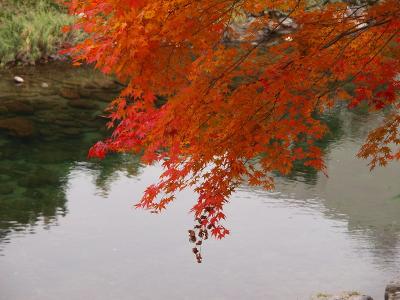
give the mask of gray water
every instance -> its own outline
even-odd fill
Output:
[[[106,101],[116,95],[120,87],[117,83],[88,69],[76,69],[61,65],[50,65],[42,67],[7,71],[0,74],[0,300],[144,299],[307,299],[319,292],[335,293],[347,290],[357,290],[382,300],[385,284],[400,274],[400,206],[399,163],[370,172],[365,161],[354,158],[369,129],[379,124],[381,117],[338,109],[325,116],[333,132],[321,142],[327,159],[329,177],[307,170],[299,169],[286,178],[276,177],[277,189],[272,192],[242,186],[233,196],[226,210],[231,235],[221,241],[208,241],[202,251],[204,259],[202,264],[195,263],[187,237],[187,230],[193,226],[193,218],[188,212],[196,198],[191,191],[182,192],[163,215],[155,215],[132,208],[148,184],[155,182],[161,170],[159,165],[143,167],[136,158],[123,155],[110,157],[104,161],[88,161],[85,156],[91,144],[106,134],[102,109]],[[11,77],[17,73],[27,80],[22,86],[15,86]]]

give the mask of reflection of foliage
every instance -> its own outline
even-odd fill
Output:
[[[67,212],[65,189],[69,172],[80,161],[86,161],[87,150],[92,144],[94,140],[77,139],[67,141],[59,140],[51,142],[29,142],[23,143],[16,141],[4,143],[0,148],[2,159],[0,163],[0,176],[2,183],[0,190],[0,241],[5,239],[10,232],[25,230],[29,227],[37,225],[39,222],[46,226],[55,222],[58,216],[65,216]],[[103,161],[93,161],[79,165],[84,166],[83,170],[91,172],[94,176],[96,186],[101,190],[102,194],[106,195],[111,183],[118,177],[118,173],[130,176],[137,176],[139,167],[138,158],[125,155],[114,155]]]
[[[5,238],[7,234],[13,231],[18,231],[25,230],[27,227],[36,225],[39,221],[46,226],[54,222],[59,214],[63,216],[67,213],[66,205],[65,190],[65,175],[68,170],[68,165],[62,162],[58,164],[46,163],[36,158],[28,162],[25,158],[32,149],[30,144],[16,144],[15,142],[5,144],[0,147],[2,153],[8,152],[14,155],[1,160],[0,165],[0,174],[2,177],[2,186],[0,189],[0,240]],[[33,150],[38,150],[35,146]],[[45,158],[46,152],[43,153]]]
[[[339,140],[348,139],[362,139],[364,135],[362,130],[366,131],[367,129],[363,125],[369,117],[368,111],[364,107],[360,107],[350,110],[345,107],[338,106],[320,116],[316,116],[316,119],[318,119],[325,123],[329,129],[327,133],[323,138],[316,142],[316,145],[322,149],[327,158],[331,145],[337,145]],[[291,180],[302,181],[308,184],[314,184],[316,183],[318,171],[313,168],[305,166],[302,161],[295,161],[293,171],[285,177]]]
[[[331,111],[320,116],[316,116],[316,118],[322,121],[326,124],[329,129],[326,135],[316,143],[322,150],[325,156],[329,150],[329,146],[333,143],[341,139],[344,133],[342,128],[343,124],[343,120],[340,113],[343,108],[337,107]],[[290,180],[303,181],[308,184],[314,184],[316,183],[318,171],[314,168],[307,166],[305,166],[303,161],[295,161],[291,173],[284,177]],[[304,146],[299,144],[298,144],[295,146]]]
[[[63,178],[67,175],[70,162],[86,160],[87,151],[92,144],[106,134],[105,125],[106,119],[98,117],[106,105],[106,101],[114,97],[119,88],[112,78],[103,75],[88,68],[74,68],[66,64],[58,63],[54,63],[36,67],[29,67],[1,70],[0,91],[0,97],[6,101],[0,101],[0,121],[12,119],[24,121],[32,126],[32,135],[28,137],[13,137],[7,136],[14,131],[18,132],[18,123],[14,124],[10,129],[0,128],[0,190],[0,197],[4,196],[7,190],[13,190],[19,185],[8,184],[5,188],[3,183],[11,178],[13,182],[17,176],[24,177],[31,175],[36,171],[35,167],[39,166],[57,173],[54,178]],[[11,77],[14,73],[22,75],[26,82],[24,85],[16,86],[13,81],[6,79]],[[43,191],[34,191],[39,197]],[[49,195],[49,191],[45,190],[44,194]],[[21,174],[12,174],[18,170]],[[48,83],[44,88],[42,83]]]
[[[4,80],[0,80],[0,97],[7,94],[7,99],[0,104],[0,121],[12,118],[21,120],[32,125],[32,135],[28,137],[8,136],[13,133],[3,128],[0,132],[0,241],[6,239],[11,232],[22,230],[41,224],[47,227],[56,222],[58,216],[64,216],[67,212],[65,191],[70,171],[79,162],[87,162],[87,152],[91,145],[106,134],[105,119],[99,117],[108,100],[113,99],[120,87],[112,79],[87,68],[73,68],[68,65],[59,63],[33,68],[17,69],[23,74],[26,84],[16,87],[14,83],[8,80],[15,70],[1,70]],[[117,156],[101,163],[94,162],[85,163],[85,170],[90,169],[99,170],[100,178],[96,184],[103,190],[107,190],[107,184],[119,170],[134,175],[134,168],[127,158]],[[41,82],[49,83],[46,88],[42,87]]]
[[[93,176],[96,187],[100,190],[102,195],[106,196],[111,184],[117,179],[120,173],[127,177],[139,175],[139,168],[141,167],[140,160],[138,156],[133,156],[127,155],[121,154],[123,155],[111,155],[105,159],[101,161],[96,161],[89,164],[88,167],[92,172],[91,172]]]

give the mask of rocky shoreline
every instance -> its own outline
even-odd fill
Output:
[[[320,293],[313,297],[312,300],[374,300],[371,296],[368,295],[364,295],[357,292],[344,292],[344,293],[333,295]],[[400,279],[391,281],[387,286],[386,286],[384,294],[384,300],[400,300]],[[379,300],[380,299],[375,299],[375,300]]]
[[[386,286],[385,293],[385,300],[400,300],[400,278],[397,280],[395,280],[391,282]]]

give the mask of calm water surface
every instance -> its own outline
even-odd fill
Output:
[[[64,66],[52,65],[34,69],[14,70],[0,74],[0,300],[144,299],[306,299],[319,292],[338,292],[346,290],[357,290],[383,300],[383,290],[388,281],[400,275],[400,166],[395,164],[370,173],[365,161],[356,159],[355,155],[368,129],[378,124],[381,117],[337,110],[326,116],[333,133],[322,142],[327,158],[329,178],[317,173],[299,169],[287,178],[277,178],[277,188],[274,194],[244,186],[236,192],[227,208],[227,225],[233,233],[222,241],[209,241],[203,250],[204,262],[198,266],[190,250],[186,230],[192,227],[192,217],[188,212],[196,197],[191,191],[182,192],[167,212],[161,215],[154,215],[131,208],[149,183],[153,183],[161,171],[160,166],[142,167],[136,157],[114,156],[100,162],[86,160],[87,148],[104,134],[102,112],[105,102],[121,88],[111,80],[84,69],[69,69]],[[18,72],[27,80],[23,86],[15,86],[10,78]]]

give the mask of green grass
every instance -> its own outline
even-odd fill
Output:
[[[69,24],[73,21],[73,17],[68,15],[64,9],[50,0],[0,0],[0,66],[11,64],[34,64],[40,61],[45,61],[52,55],[57,54],[57,51],[67,44],[74,44],[83,37],[82,33],[73,32],[67,33],[62,33],[61,28],[65,25]]]

